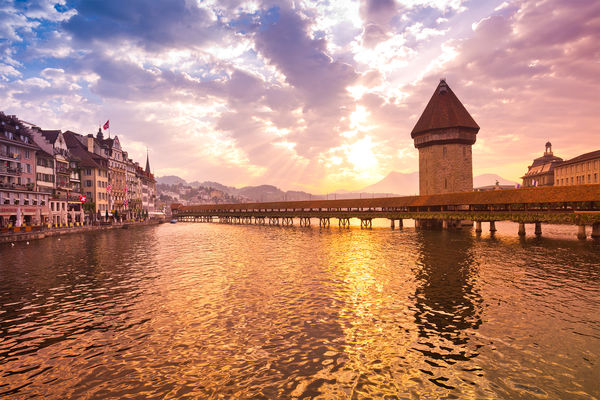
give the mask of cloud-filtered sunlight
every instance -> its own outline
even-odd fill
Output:
[[[214,181],[229,185],[273,184],[287,190],[298,189],[324,193],[341,189],[356,190],[374,183],[393,171],[414,172],[419,166],[410,132],[439,81],[445,78],[481,128],[473,152],[474,174],[493,173],[517,181],[533,158],[542,154],[545,142],[551,139],[555,154],[566,159],[597,148],[598,102],[600,67],[600,3],[593,0],[566,2],[558,0],[526,1],[484,0],[265,1],[105,0],[101,2],[54,0],[4,2],[0,9],[0,110],[46,129],[72,130],[84,134],[97,132],[99,121],[111,120],[111,129],[134,159],[144,159],[147,146],[156,176],[175,174],[189,181]]]

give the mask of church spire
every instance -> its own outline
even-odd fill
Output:
[[[148,149],[147,150],[147,159],[146,163],[145,172],[149,174],[151,173],[150,168],[149,160]]]

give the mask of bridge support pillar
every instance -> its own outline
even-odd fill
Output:
[[[291,217],[282,217],[282,225],[285,226],[293,226],[293,218]]]
[[[403,219],[399,219],[398,222],[398,227],[399,229],[403,229]]]
[[[477,234],[481,234],[482,232],[482,228],[481,221],[476,221],[476,226],[475,231]]]
[[[349,228],[350,226],[349,218],[339,218],[338,220],[338,224],[340,228]]]
[[[299,222],[300,226],[303,227],[310,227],[311,223],[310,222],[310,218],[308,217],[300,217]]]
[[[361,219],[361,229],[371,229],[372,227],[372,219],[368,218],[369,219]]]
[[[442,220],[442,229],[447,230],[449,229],[449,224],[450,226],[449,220]]]
[[[394,219],[390,219],[391,223],[390,221],[390,226],[393,231],[395,228],[395,221]]]
[[[269,225],[279,225],[279,218],[277,217],[269,217]]]
[[[593,223],[592,227],[592,231],[591,236],[593,239],[600,240],[600,222],[595,222],[597,223]]]
[[[526,235],[526,233],[525,224],[523,222],[519,222],[518,235],[522,237]]]
[[[586,226],[583,224],[579,225],[578,226],[578,231],[577,238],[580,240],[586,240],[587,236],[586,231]]]
[[[491,234],[494,234],[497,230],[495,225],[495,221],[490,221],[490,227],[489,229]]]
[[[319,227],[322,228],[326,228],[330,227],[330,218],[326,217],[320,217],[319,220]]]
[[[541,236],[542,234],[541,222],[535,222],[535,230],[534,232],[536,236]]]

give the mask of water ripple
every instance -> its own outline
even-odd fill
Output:
[[[176,224],[42,240],[28,246],[0,247],[0,396],[14,398],[120,398],[424,398],[562,398],[587,399],[600,397],[598,373],[600,340],[600,253],[594,244],[558,239],[521,239],[500,233],[494,238],[478,237],[470,231],[452,232],[376,229],[329,230],[209,224]]]

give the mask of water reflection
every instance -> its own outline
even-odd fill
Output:
[[[472,330],[478,329],[481,324],[482,299],[476,286],[478,275],[478,265],[473,255],[473,238],[470,233],[460,232],[442,232],[420,231],[417,249],[420,255],[414,271],[417,283],[414,296],[415,302],[415,319],[419,340],[415,350],[423,354],[427,367],[420,370],[429,377],[429,381],[443,388],[453,389],[465,382],[474,385],[473,378],[465,377],[457,379],[456,371],[462,369],[474,372],[482,369],[468,362],[478,356],[477,350],[481,345],[470,343]],[[482,375],[478,371],[475,376]],[[461,362],[466,365],[460,367]]]
[[[600,254],[592,243],[527,239],[523,244],[515,237],[477,238],[470,232],[420,232],[413,230],[308,229],[210,224],[168,224],[154,228],[125,230],[49,239],[0,249],[0,397],[17,398],[331,398],[568,398],[600,397],[597,375],[600,320],[597,312],[600,296]]]

